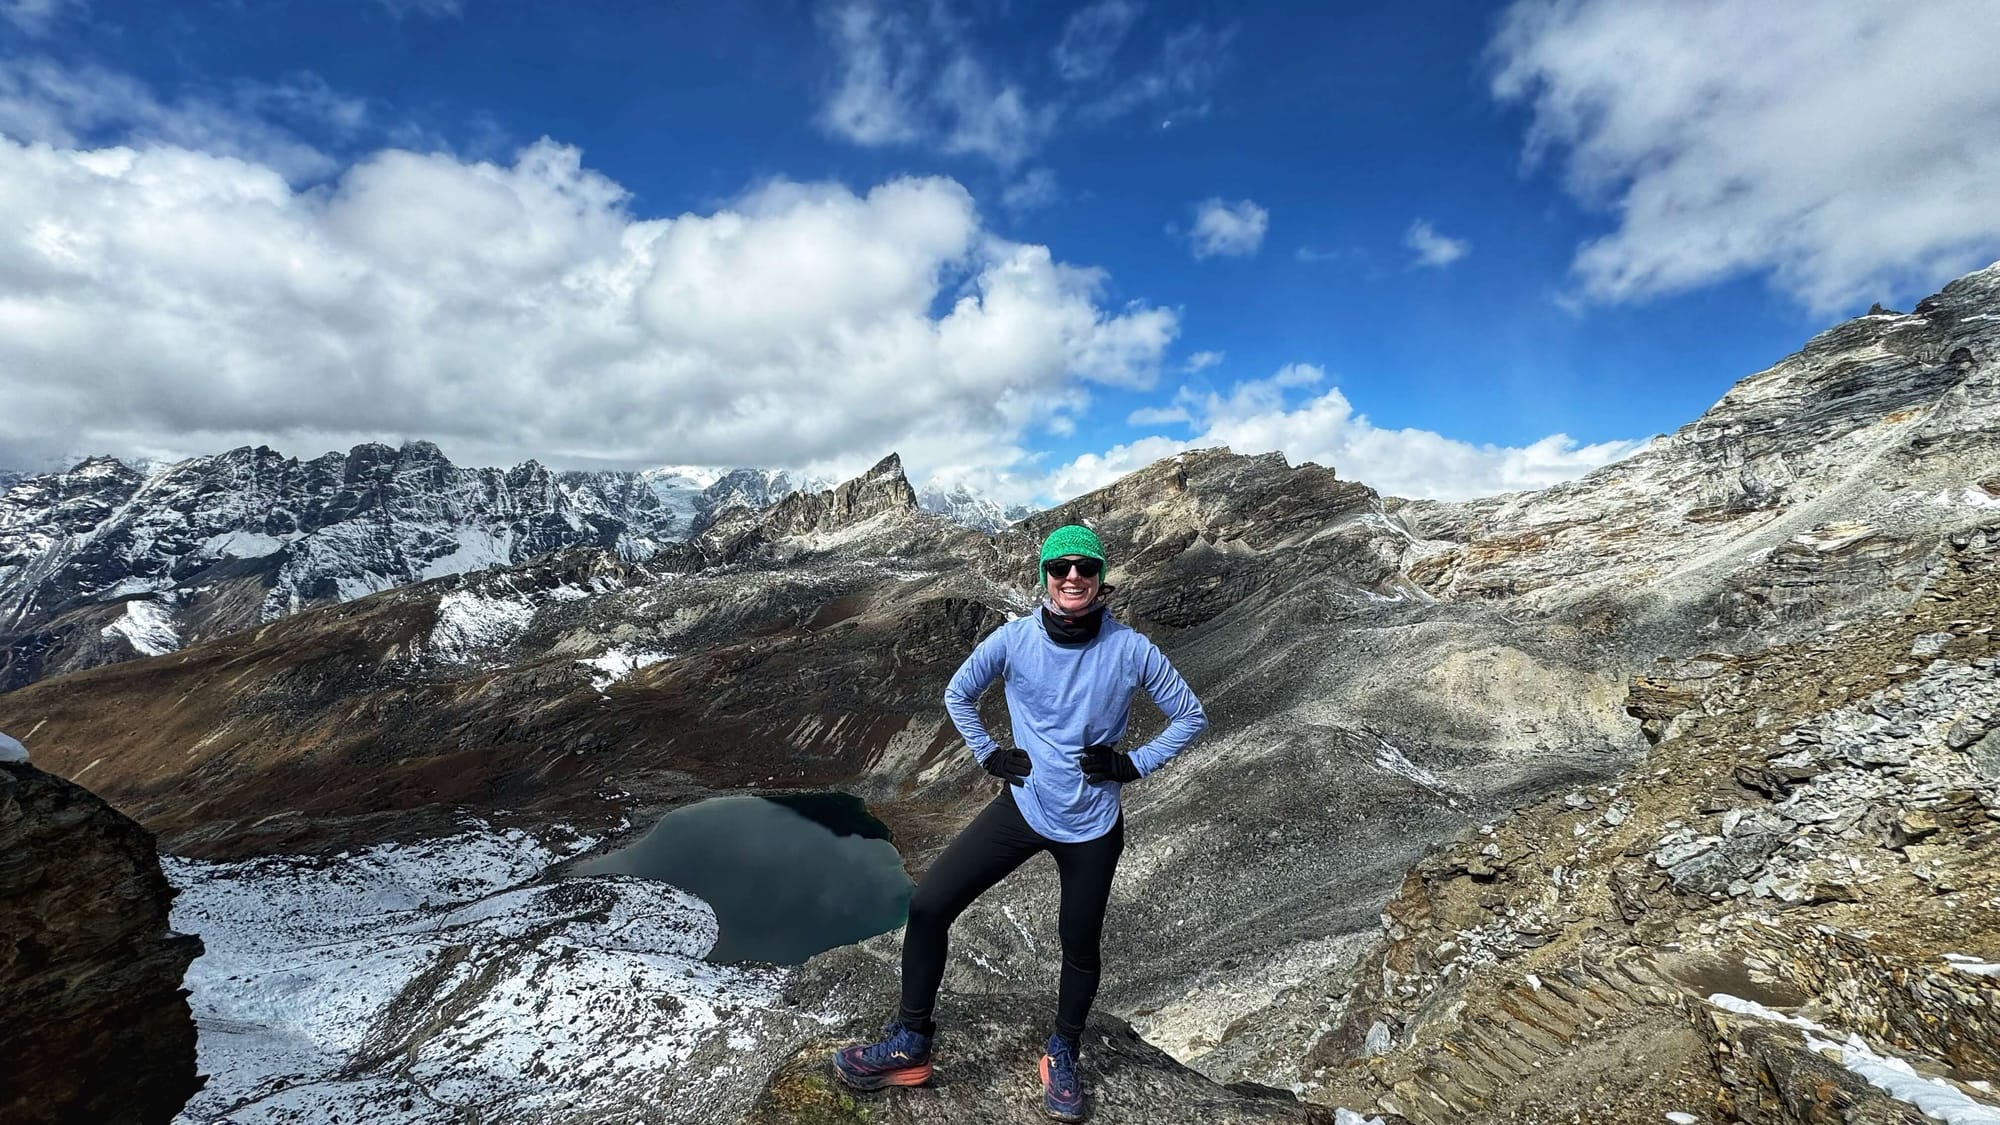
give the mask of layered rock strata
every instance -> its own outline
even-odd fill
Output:
[[[2000,774],[1991,758],[2000,736],[2000,523],[1968,534],[1944,556],[1932,586],[1908,610],[1752,656],[1672,660],[1634,690],[1631,704],[1660,740],[1648,759],[1624,777],[1550,798],[1470,831],[1417,866],[1384,912],[1383,941],[1354,976],[1351,1002],[1319,1046],[1309,1074],[1328,1100],[1360,1100],[1419,1122],[1525,1120],[1566,1110],[1607,1122],[1651,1104],[1722,1122],[1917,1121],[1913,1108],[1859,1076],[1873,1059],[1904,1066],[1974,1104],[2000,1101],[1981,1081],[2000,1072]],[[1615,1073],[1602,1064],[1620,1057],[1647,1059],[1647,1070]],[[1718,995],[1760,1004],[1765,1014],[1718,1006]]]

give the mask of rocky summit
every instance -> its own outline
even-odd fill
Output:
[[[704,906],[629,879],[558,878],[573,859],[617,845],[667,810],[712,794],[840,789],[864,797],[918,875],[995,791],[941,713],[943,683],[981,635],[1035,604],[1037,540],[1060,523],[1088,522],[1107,543],[1115,612],[1156,639],[1203,698],[1213,727],[1184,757],[1126,792],[1128,843],[1111,901],[1100,1010],[1083,1055],[1101,1121],[1657,1121],[1900,1121],[1953,1100],[1991,1109],[2000,892],[1992,883],[1995,561],[2000,538],[2000,266],[1961,279],[1907,313],[1878,312],[1832,328],[1633,457],[1556,488],[1457,504],[1386,497],[1329,467],[1217,450],[1189,451],[994,532],[927,512],[893,456],[843,485],[731,510],[642,558],[599,544],[406,584],[0,694],[0,728],[34,732],[39,763],[100,790],[175,851],[187,929],[212,936],[193,994],[214,1076],[188,1121],[314,1121],[367,1104],[371,1122],[1021,1120],[1033,1109],[1032,1057],[1056,981],[1055,880],[1042,860],[982,898],[955,926],[938,1088],[848,1096],[815,1065],[832,1043],[873,1031],[893,1006],[894,933],[781,969],[702,966]],[[262,996],[275,973],[295,1001],[279,1013]]]

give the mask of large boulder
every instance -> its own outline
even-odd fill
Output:
[[[0,760],[0,982],[0,1120],[12,1125],[79,1122],[107,1125],[169,1122],[202,1083],[196,1072],[196,1031],[181,978],[202,947],[199,938],[170,932],[169,911],[174,892],[162,873],[153,835],[88,791],[23,762]]]

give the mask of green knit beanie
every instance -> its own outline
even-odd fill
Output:
[[[1086,527],[1072,524],[1059,527],[1046,538],[1041,549],[1040,561],[1045,564],[1052,559],[1067,555],[1074,555],[1106,561],[1102,545],[1096,534]]]

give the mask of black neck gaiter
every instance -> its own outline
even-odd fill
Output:
[[[1094,639],[1100,631],[1105,607],[1099,604],[1074,617],[1058,614],[1048,604],[1042,607],[1040,616],[1046,632],[1056,643],[1064,645],[1081,645]]]

